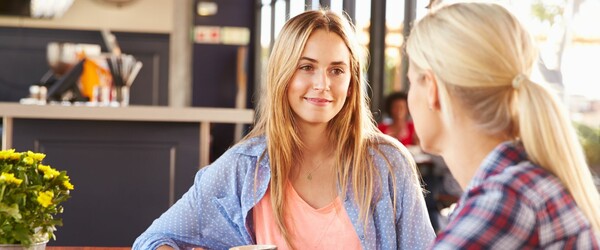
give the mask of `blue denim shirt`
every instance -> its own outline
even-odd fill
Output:
[[[156,220],[152,224],[145,232],[136,239],[133,249],[155,249],[162,245],[168,245],[177,249],[190,249],[194,247],[201,247],[209,249],[227,249],[234,246],[254,244],[254,235],[251,210],[265,194],[270,181],[270,169],[268,156],[264,156],[257,166],[257,162],[266,149],[266,141],[263,136],[245,141],[231,148],[212,164],[198,171],[194,184],[186,194]],[[397,199],[396,212],[393,208],[393,199],[392,178],[384,159],[371,148],[370,153],[374,156],[375,164],[382,176],[382,196],[376,203],[372,214],[369,218],[366,230],[359,218],[359,209],[353,199],[352,193],[348,194],[344,201],[344,206],[364,249],[424,249],[434,240],[435,235],[431,225],[421,191],[416,184],[414,178],[410,178],[410,166],[404,157],[394,146],[381,144],[378,149],[388,157],[395,175]],[[258,166],[255,184],[255,172]]]

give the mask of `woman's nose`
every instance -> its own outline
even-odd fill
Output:
[[[320,91],[329,91],[330,89],[330,80],[327,75],[326,72],[327,71],[321,71],[320,73],[316,74],[313,80],[313,90]]]

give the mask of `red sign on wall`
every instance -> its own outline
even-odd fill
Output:
[[[197,43],[217,44],[220,43],[221,36],[220,33],[220,27],[218,26],[196,26],[194,30],[194,42]]]

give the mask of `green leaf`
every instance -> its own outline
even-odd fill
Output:
[[[8,206],[3,203],[0,203],[0,213],[4,213],[8,215],[16,220],[21,220],[22,217],[20,212],[19,209],[18,205],[13,203],[11,206]]]

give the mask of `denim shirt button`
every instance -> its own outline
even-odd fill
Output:
[[[364,235],[360,235],[360,240],[364,240],[365,236]]]

